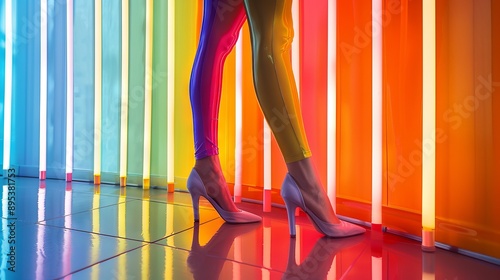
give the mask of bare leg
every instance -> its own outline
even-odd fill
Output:
[[[235,212],[240,210],[235,206],[228,189],[226,181],[222,172],[218,155],[214,155],[200,159],[197,159],[194,169],[197,171],[205,186],[208,195],[216,201],[221,207],[227,211]]]
[[[290,175],[294,178],[303,196],[306,207],[314,212],[321,220],[335,224],[340,222],[333,209],[326,193],[319,179],[318,174],[310,157],[296,162],[287,163],[287,167]]]

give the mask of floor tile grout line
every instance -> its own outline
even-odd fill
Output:
[[[38,221],[35,225],[44,226],[52,228],[56,228],[65,230],[69,230],[84,233],[93,234],[101,236],[107,237],[129,241],[142,242],[140,243],[152,244],[163,245],[161,244],[156,242],[176,235],[183,232],[193,229],[194,226],[191,226],[176,233],[153,240],[155,241],[150,241],[142,240],[126,237],[117,236],[104,233],[98,233],[96,232],[79,229],[73,228],[69,228],[62,226],[44,224],[40,224]],[[212,219],[204,222],[199,225],[202,225],[208,223],[215,220],[220,218],[214,218]]]
[[[98,265],[107,261],[118,257],[124,254],[143,248],[146,246],[152,245],[150,244],[142,244],[141,246],[130,249],[118,254],[104,259],[92,264],[86,266],[82,268],[76,270],[60,277],[55,279],[63,279],[68,276],[75,274],[79,272],[90,268],[96,265]]]
[[[227,261],[243,265],[254,267],[260,269],[265,269],[269,271],[272,271],[284,274],[286,271],[277,270],[273,268],[265,267],[263,265],[261,266],[254,264],[244,262],[226,258],[220,256],[209,254],[203,254],[191,251],[191,250],[186,249],[178,247],[174,247],[169,245],[157,244],[159,245],[171,248],[172,249],[186,252],[190,253],[194,253],[194,254],[207,256],[211,258]]]
[[[80,211],[57,217],[55,217],[47,219],[41,221],[37,221],[37,223],[43,222],[50,221],[57,219],[66,218],[64,217],[75,215],[84,213],[89,212],[91,212],[95,210],[100,209],[111,207],[126,203],[128,201],[123,201],[125,202],[112,203],[114,204],[106,205],[101,207],[88,209],[89,210],[84,210]]]
[[[155,244],[164,246],[168,246],[160,243],[156,243],[160,241],[174,236],[188,231],[194,228],[194,225],[187,228],[173,234],[168,235],[151,242],[151,244]],[[199,224],[201,226],[221,218],[217,217],[215,218],[214,218]]]

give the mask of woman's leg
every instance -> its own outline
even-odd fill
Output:
[[[287,165],[289,173],[295,180],[301,190],[306,206],[315,213],[318,217],[327,222],[340,223],[334,212],[310,158],[311,154],[305,133],[297,90],[292,70],[290,55],[290,47],[293,37],[293,30],[291,10],[292,0],[244,0],[252,39],[254,83],[259,103],[276,139]]]
[[[196,163],[195,168],[202,180],[210,197],[216,200],[222,208],[228,211],[234,211],[238,210],[232,201],[220,166],[218,155],[218,119],[221,91],[222,75],[224,62],[237,40],[240,29],[246,18],[242,0],[205,0],[202,26],[199,43],[191,75],[190,88],[190,96],[193,118],[195,150]]]

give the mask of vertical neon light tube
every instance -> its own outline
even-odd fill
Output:
[[[39,143],[40,147],[39,154],[39,176],[40,180],[44,180],[46,177],[46,151],[47,129],[47,51],[48,13],[47,0],[41,0],[40,3],[40,126]]]
[[[6,0],[5,3],[5,68],[4,99],[4,133],[3,156],[3,162],[4,176],[8,173],[6,172],[10,167],[10,152],[11,130],[11,118],[12,96],[12,55],[13,43],[12,38],[13,34],[12,21],[12,0]]]
[[[423,67],[423,98],[422,143],[429,143],[432,149],[428,155],[423,154],[422,159],[422,249],[425,251],[435,251],[435,240],[434,236],[435,226],[435,173],[436,169],[435,154],[436,145],[435,141],[436,127],[435,127],[436,113],[436,21],[435,0],[424,0],[423,3]]]
[[[372,228],[381,230],[382,218],[382,136],[382,66],[382,17],[382,0],[372,0],[372,218]]]
[[[235,144],[235,174],[234,197],[234,202],[241,202],[242,190],[242,112],[243,108],[242,101],[242,80],[243,58],[243,54],[242,31],[240,31],[239,38],[236,44],[236,61],[235,94],[235,123],[236,127]]]
[[[296,83],[297,91],[300,100],[301,85],[300,64],[300,1],[292,1],[292,17],[293,21],[292,21],[294,33],[294,37],[291,48],[292,48],[292,71],[293,71]],[[300,209],[297,208],[295,213],[298,217]]]
[[[73,87],[74,83],[73,82],[73,0],[68,0],[66,7],[66,68],[67,93],[66,116],[66,181],[72,181],[73,157],[73,94],[74,96]]]
[[[300,75],[300,1],[292,1],[292,16],[293,22],[294,38],[292,42],[292,70],[294,74],[297,88],[300,97],[301,82]]]
[[[152,42],[153,30],[153,0],[146,0],[146,30],[145,39],[146,43],[145,50],[145,106],[144,129],[144,139],[143,162],[143,189],[150,189],[150,174],[151,152],[151,130],[152,86],[152,56],[153,46]]]
[[[263,161],[264,161],[263,167],[264,181],[263,204],[263,212],[271,212],[271,185],[272,183],[271,178],[272,172],[271,167],[272,169],[271,152],[271,130],[268,124],[264,118],[264,131],[263,135],[264,155]]]
[[[331,204],[334,210],[336,210],[336,120],[336,101],[337,95],[336,88],[337,84],[336,77],[336,61],[337,39],[336,41],[337,4],[336,0],[328,1],[328,71],[328,76],[327,89],[328,97],[327,106],[328,110],[327,121],[327,167],[328,171],[327,178],[327,193]]]
[[[121,108],[120,112],[121,116],[120,131],[120,186],[126,186],[127,169],[128,127],[128,93],[129,71],[129,1],[122,1],[121,28],[122,32],[121,43],[122,56],[121,59]]]
[[[102,95],[102,10],[101,0],[95,0],[95,13],[94,17],[95,23],[94,29],[95,51],[95,76],[94,81],[95,87],[94,91],[95,96],[94,105],[95,106],[94,111],[94,184],[100,185],[101,167],[101,135],[102,129],[101,125]]]
[[[167,167],[167,171],[168,191],[173,193],[174,189],[174,140],[174,122],[175,82],[174,84],[175,78],[175,1],[168,1],[168,51],[168,71],[168,83],[167,87],[168,113],[167,136],[167,150],[168,154]]]

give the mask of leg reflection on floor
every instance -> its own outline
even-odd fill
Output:
[[[123,188],[107,185],[97,187],[87,183],[70,183],[48,180],[42,185],[37,179],[20,178],[16,180],[16,212],[8,211],[8,186],[1,187],[2,209],[0,279],[259,279],[497,279],[500,274],[500,266],[439,249],[434,253],[423,253],[418,242],[390,234],[368,230],[364,235],[337,239],[324,237],[316,231],[308,219],[302,215],[297,218],[297,238],[290,238],[285,209],[273,208],[271,213],[262,213],[260,204],[241,203],[238,207],[262,216],[262,223],[235,225],[225,223],[206,201],[201,201],[202,220],[198,223],[194,222],[189,194],[180,192],[169,194],[165,190],[152,189],[148,191],[133,187]]]

